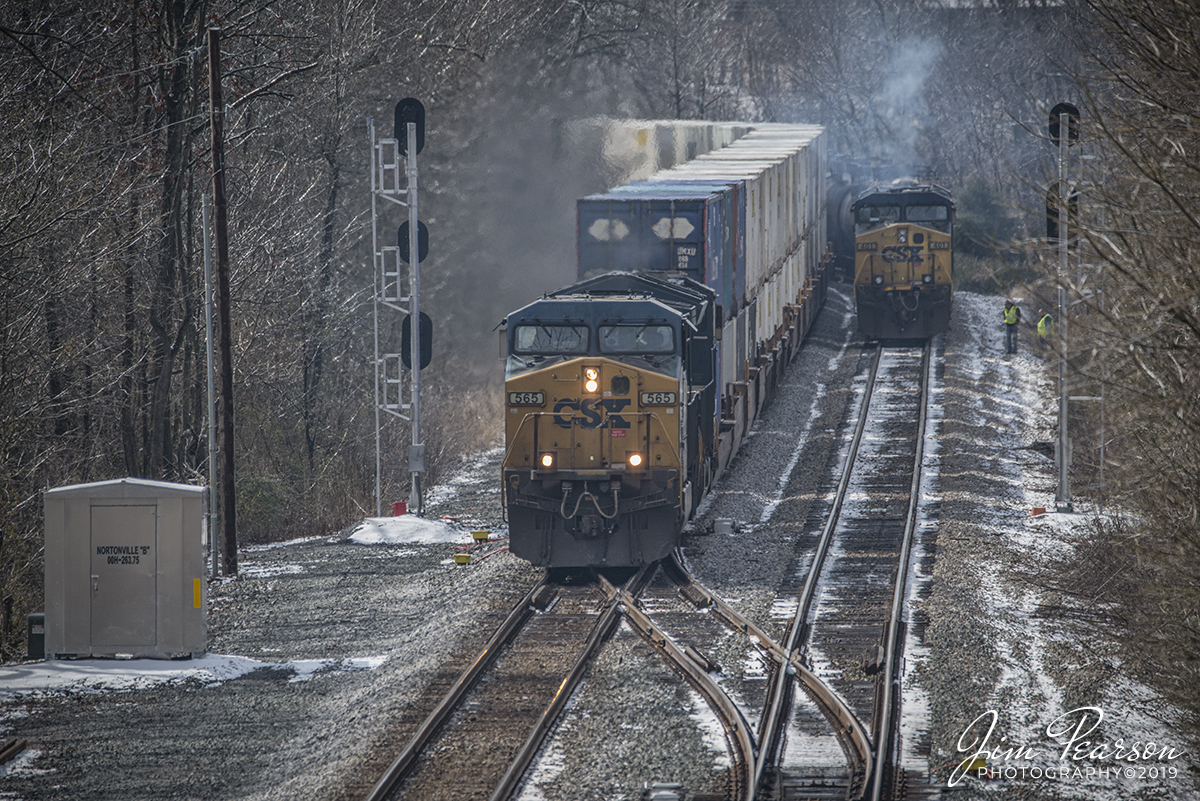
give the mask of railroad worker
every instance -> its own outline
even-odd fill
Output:
[[[1049,338],[1054,335],[1054,318],[1049,312],[1043,309],[1039,311],[1039,319],[1037,325],[1037,333],[1039,342],[1041,346],[1045,347]]]
[[[1012,354],[1017,354],[1017,347],[1018,327],[1021,317],[1020,308],[1010,299],[1005,301],[1003,313],[1003,318],[1006,329],[1006,352]]]

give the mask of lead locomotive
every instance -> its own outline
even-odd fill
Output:
[[[506,317],[506,451],[503,462],[503,488],[512,552],[534,564],[555,567],[629,567],[660,560],[678,545],[683,526],[740,445],[815,316],[824,294],[824,143],[820,127],[761,124],[737,127],[738,140],[700,155],[598,195],[581,198],[577,206],[577,283],[543,297]]]

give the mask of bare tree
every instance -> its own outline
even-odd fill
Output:
[[[1080,268],[1063,277],[1082,313],[1072,318],[1072,362],[1080,371],[1076,379],[1106,390],[1106,492],[1128,519],[1099,527],[1080,548],[1087,556],[1088,580],[1075,584],[1083,605],[1106,613],[1124,643],[1124,667],[1184,710],[1184,732],[1200,743],[1200,596],[1194,579],[1200,570],[1200,266],[1200,136],[1200,48],[1193,9],[1164,1],[1088,0],[1097,38],[1087,43],[1092,69],[1082,80],[1086,91],[1080,145],[1091,158],[1082,178]],[[1081,416],[1085,426],[1096,422],[1094,413]]]

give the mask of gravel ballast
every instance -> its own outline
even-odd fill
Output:
[[[360,797],[368,780],[401,745],[388,730],[398,716],[419,717],[440,674],[460,669],[542,572],[504,553],[458,567],[448,544],[358,545],[333,532],[329,537],[242,552],[242,576],[210,587],[209,652],[261,659],[268,666],[225,681],[190,680],[134,689],[15,695],[4,692],[5,679],[22,666],[0,667],[0,728],[30,742],[30,751],[0,776],[0,799],[347,799]],[[1041,778],[963,779],[951,790],[955,798],[1194,798],[1188,755],[1170,762],[1181,774],[1173,779],[1046,780],[1044,770],[1058,761],[1045,727],[1059,715],[1086,704],[1106,710],[1105,737],[1172,742],[1154,707],[1093,642],[1084,647],[1049,618],[1034,616],[1040,592],[1009,573],[1018,559],[1060,548],[1065,516],[1029,517],[1032,506],[1054,507],[1054,463],[1029,445],[1053,439],[1054,387],[1047,364],[1034,354],[1004,355],[998,300],[960,293],[944,347],[945,357],[926,493],[929,559],[913,602],[923,624],[910,638],[907,675],[921,703],[919,735],[925,738],[925,771],[945,787],[967,725],[993,709],[1008,743],[1039,744]],[[818,495],[819,474],[838,459],[847,406],[855,401],[863,347],[854,329],[849,287],[835,285],[801,353],[789,367],[778,393],[686,533],[682,555],[695,577],[773,634],[782,632],[771,605],[794,555],[794,541]],[[722,791],[729,764],[717,726],[699,698],[624,624],[588,675],[522,791],[525,799],[637,799],[646,781],[681,781],[690,793]],[[432,491],[428,516],[451,515],[469,527],[502,527],[497,485],[499,452],[475,459],[452,486]],[[751,699],[762,679],[744,636],[729,636],[712,654],[728,692]],[[734,534],[712,533],[717,519],[733,520]],[[301,676],[296,665],[323,659],[321,670]]]

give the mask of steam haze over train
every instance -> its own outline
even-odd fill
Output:
[[[492,56],[491,80],[477,83],[461,119],[443,120],[431,105],[431,131],[450,124],[471,138],[449,157],[432,155],[439,183],[426,202],[443,236],[436,238],[438,255],[425,274],[431,311],[469,309],[474,313],[438,330],[437,354],[455,352],[455,372],[472,368],[491,381],[499,377],[498,348],[491,331],[507,311],[574,280],[575,199],[620,183],[620,169],[600,159],[597,116],[654,120],[664,118],[802,122],[824,125],[830,137],[831,187],[850,177],[859,191],[869,180],[900,176],[933,177],[956,193],[972,183],[983,186],[992,230],[976,235],[981,244],[990,235],[1017,236],[1027,222],[1020,211],[1037,205],[1021,183],[1040,180],[1042,144],[1032,132],[1041,124],[1045,99],[1066,88],[1052,56],[1069,55],[1061,8],[951,8],[916,10],[901,4],[880,13],[878,5],[863,3],[809,4],[783,12],[765,3],[689,4],[708,13],[643,17],[634,36],[596,51],[594,61],[554,74],[518,53]],[[487,124],[471,131],[472,118]],[[971,226],[973,208],[962,209]]]

